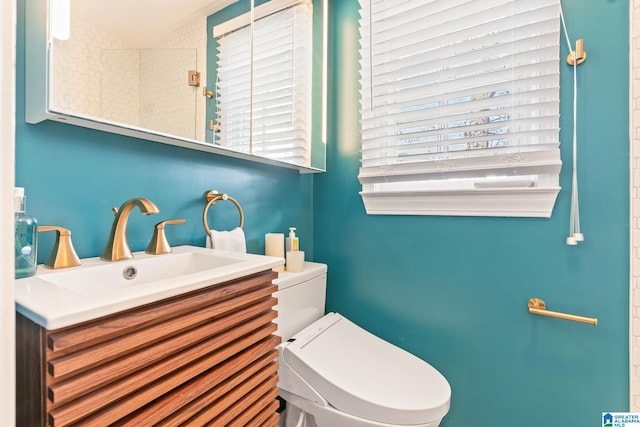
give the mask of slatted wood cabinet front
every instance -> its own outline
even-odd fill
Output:
[[[278,273],[267,271],[112,315],[93,321],[56,330],[47,330],[21,315],[17,314],[17,426],[115,425],[124,426],[160,425],[219,426],[275,426],[277,422],[277,343],[274,306],[277,300],[271,295],[278,289],[272,282]]]

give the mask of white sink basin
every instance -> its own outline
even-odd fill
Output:
[[[133,287],[158,281],[178,278],[185,275],[213,270],[243,261],[242,258],[227,256],[215,253],[186,252],[188,253],[168,254],[169,256],[157,256],[112,263],[103,263],[90,267],[60,271],[55,274],[44,274],[39,278],[56,286],[64,288],[82,295],[98,295],[111,292],[117,289]]]
[[[39,265],[36,276],[15,280],[16,310],[47,329],[56,329],[99,317],[251,274],[270,269],[285,262],[280,258],[216,250],[190,246],[177,246],[171,254],[151,255],[140,252],[134,253],[134,259],[115,262],[108,262],[95,258],[84,259],[81,266],[69,269],[51,270]]]

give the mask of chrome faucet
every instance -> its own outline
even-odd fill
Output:
[[[147,199],[141,198],[135,198],[125,201],[119,209],[114,207],[113,209],[115,216],[112,226],[108,242],[100,258],[107,261],[116,261],[134,258],[127,241],[126,233],[126,229],[129,216],[133,208],[137,206],[143,215],[147,215],[159,213],[159,210],[154,203]]]

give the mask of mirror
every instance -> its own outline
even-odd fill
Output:
[[[70,35],[67,40],[56,37],[45,23],[52,22],[48,13],[54,5],[65,0],[39,0],[27,2],[27,122],[37,123],[43,120],[54,120],[209,152],[297,169],[303,172],[319,172],[325,169],[326,87],[326,0],[167,0],[141,1],[71,0]],[[309,15],[306,23],[296,15],[290,19],[309,40],[311,48],[303,49],[297,44],[287,54],[273,50],[281,43],[268,38],[280,24],[269,29],[268,24],[283,8],[293,10],[308,2]],[[301,79],[295,76],[287,83],[267,82],[263,58],[270,55],[289,60],[285,68],[298,69],[291,61],[299,56],[297,52],[306,52],[309,74],[305,89],[301,90]],[[287,112],[280,102],[278,115],[265,108],[264,94],[279,91],[285,86],[291,87],[288,99],[298,96]],[[290,130],[286,136],[277,136],[283,127],[279,118],[286,117]],[[250,36],[244,42],[230,41],[242,33]],[[236,81],[240,74],[247,76],[246,88]],[[221,32],[214,36],[214,28]],[[244,142],[238,143],[238,134]]]

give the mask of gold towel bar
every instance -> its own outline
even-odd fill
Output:
[[[235,205],[238,210],[240,217],[239,227],[242,228],[244,223],[244,213],[242,208],[240,204],[232,197],[225,194],[221,194],[214,190],[211,190],[205,193],[205,199],[208,201],[204,209],[202,219],[205,230],[210,237],[212,232],[208,225],[207,218],[207,214],[210,207],[214,204],[221,200],[226,200],[230,201],[235,204]]]
[[[564,313],[546,310],[545,302],[537,298],[531,298],[528,303],[529,313],[536,314],[546,316],[554,317],[562,319],[569,320],[597,325],[598,323],[598,318],[580,316]]]

